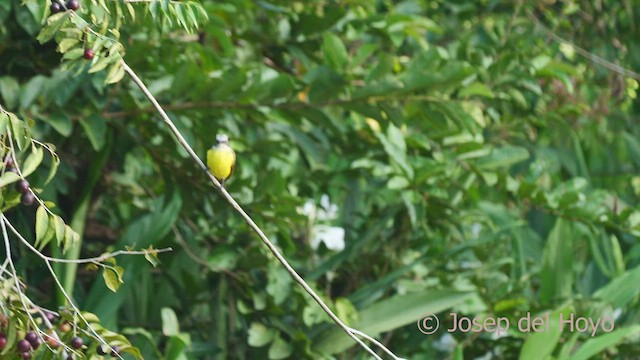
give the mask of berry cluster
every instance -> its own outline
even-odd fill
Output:
[[[62,11],[69,10],[78,10],[80,6],[79,0],[68,0],[65,5],[61,1],[57,0],[53,0],[53,1],[50,7],[50,13],[55,14]]]
[[[16,184],[16,190],[21,193],[21,203],[26,206],[32,205],[36,201],[35,196],[30,189],[30,185],[28,181],[24,179],[20,179]],[[5,166],[6,170],[11,172],[18,173],[17,169],[15,168],[15,164],[13,156],[9,155],[5,161]]]
[[[99,345],[96,351],[98,355],[110,355],[113,357],[118,357],[119,353],[119,348],[116,346],[109,346]],[[77,350],[81,350],[85,344],[83,338],[75,336],[69,342],[70,347]],[[62,320],[58,326],[58,330],[63,334],[69,333],[72,329],[72,324],[67,321]],[[50,347],[54,349],[58,348],[60,344],[54,337],[47,337],[47,342]],[[53,324],[56,320],[56,316],[52,313],[47,312],[46,315],[49,322]],[[73,355],[63,351],[62,355],[62,359],[67,360],[73,360]]]
[[[45,315],[50,324],[59,323],[57,327],[60,337],[51,335],[53,330],[49,330],[49,335],[43,335],[48,346],[52,349],[60,348],[62,339],[68,339],[72,334],[68,334],[73,328],[71,323],[63,319],[59,319],[56,315],[47,311]],[[28,331],[25,336],[16,343],[17,356],[23,360],[30,360],[34,356],[34,352],[41,346],[41,339],[35,331]],[[5,333],[7,326],[8,318],[0,314],[0,353],[7,347],[8,343],[7,337]],[[119,357],[119,348],[115,346],[98,345],[96,351],[98,355],[115,357]],[[67,346],[80,352],[84,348],[86,349],[84,338],[77,336],[73,336]],[[73,354],[63,350],[61,354],[61,359],[66,360],[74,360]]]

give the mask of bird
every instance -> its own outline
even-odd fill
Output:
[[[227,135],[223,134],[218,134],[216,137],[216,144],[207,151],[207,165],[213,176],[221,182],[222,187],[224,187],[226,180],[232,175],[236,161],[236,155],[233,149],[229,145],[229,139]]]

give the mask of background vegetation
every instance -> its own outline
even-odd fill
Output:
[[[55,272],[81,309],[96,314],[102,327],[124,334],[145,359],[321,359],[360,359],[369,356],[346,336],[295,283],[176,142],[145,97],[123,72],[121,58],[141,77],[201,158],[219,133],[228,133],[240,160],[227,189],[275,242],[292,264],[347,324],[378,338],[399,356],[414,359],[543,359],[629,359],[639,357],[640,214],[636,203],[640,194],[640,107],[636,100],[640,66],[639,5],[633,0],[499,1],[163,1],[81,0],[80,9],[51,15],[49,0],[0,1],[0,114],[4,159],[14,149],[19,164],[43,148],[26,137],[48,144],[61,161],[53,178],[47,181],[56,159],[47,153],[27,178],[36,194],[53,209],[46,217],[54,225],[58,215],[80,236],[41,236],[69,245],[64,253],[53,240],[42,251],[53,256],[75,259],[123,249],[173,248],[173,252],[157,254],[161,263],[153,268],[143,256],[118,257],[117,264],[125,271],[121,282],[109,267],[55,264]],[[527,313],[615,318],[615,331],[595,334],[554,330],[527,335],[513,326],[508,334],[445,332],[452,327],[450,312],[472,317],[508,317],[513,325]],[[51,310],[68,305],[42,261],[11,235],[12,259],[32,301]],[[20,196],[5,165],[1,178],[4,217],[32,244],[36,238],[36,207],[18,206]],[[29,328],[8,273],[3,273],[2,300],[16,339]],[[415,324],[426,313],[438,314],[442,329],[424,336]],[[16,358],[15,343],[10,342],[2,356]],[[96,51],[94,60],[82,59],[86,47]],[[97,357],[95,340],[84,353]],[[52,357],[44,346],[35,356]]]

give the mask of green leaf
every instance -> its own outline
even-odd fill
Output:
[[[50,16],[47,20],[47,24],[41,30],[36,39],[42,44],[50,40],[57,32],[66,22],[68,18],[68,12],[61,12]],[[74,16],[71,18],[79,18],[79,16]]]
[[[2,188],[9,184],[10,184],[19,180],[20,178],[18,174],[11,172],[7,171],[1,176],[0,177],[0,188]]]
[[[80,40],[76,38],[66,38],[62,40],[61,40],[58,45],[58,51],[61,53],[65,53],[80,42]]]
[[[60,111],[55,111],[45,118],[43,120],[51,125],[57,132],[66,137],[70,135],[73,129],[73,124],[70,118],[64,113]]]
[[[21,168],[21,172],[24,177],[28,176],[35,171],[42,161],[44,153],[42,148],[38,146],[33,145],[31,154],[26,158]]]
[[[105,143],[106,127],[106,119],[102,118],[99,114],[94,114],[82,119],[81,118],[80,123],[84,130],[91,144],[95,151],[99,151],[103,147]]]
[[[124,67],[118,62],[114,64],[113,64],[107,75],[105,82],[105,84],[111,84],[119,82],[124,76],[125,72]]]
[[[145,258],[153,267],[157,267],[160,263],[160,259],[159,261],[157,254],[157,251],[153,250],[154,249],[150,249],[146,252],[145,253]]]
[[[477,82],[475,82],[467,86],[466,86],[460,90],[459,95],[461,97],[480,96],[488,98],[494,98],[495,96],[491,89],[484,84]]]
[[[572,223],[563,219],[559,218],[548,236],[543,255],[543,265],[540,274],[540,298],[542,302],[550,302],[559,299],[570,297],[574,277],[573,268],[573,264],[575,256],[574,247],[574,240],[579,236],[578,228]]]
[[[20,87],[18,82],[15,78],[8,76],[2,76],[0,79],[0,95],[4,102],[3,106],[8,109],[13,109],[17,107],[19,98],[20,91]]]
[[[275,360],[280,359],[285,359],[289,357],[293,351],[293,346],[285,341],[279,336],[277,336],[269,348],[268,355],[269,359]]]
[[[84,53],[84,49],[82,47],[78,47],[70,50],[63,55],[63,59],[71,60],[75,60],[80,58],[82,57]]]
[[[27,131],[25,125],[25,123],[12,114],[9,115],[10,121],[12,134],[14,139],[20,150],[24,149],[30,141],[30,139],[27,135]]]
[[[529,325],[531,325],[536,317],[543,319],[544,328],[537,331],[533,328],[530,329],[530,334],[521,349],[519,360],[531,360],[546,359],[552,353],[561,337],[562,333],[560,321],[560,314],[567,315],[567,311],[554,311],[546,314],[530,315],[531,323],[525,325],[524,322],[520,323],[524,317],[518,320],[517,329],[521,326],[524,330]]]
[[[35,244],[36,247],[39,247],[39,244],[46,244],[45,241],[49,226],[49,218],[48,214],[46,210],[43,206],[39,206],[36,212],[35,237],[36,237]]]
[[[76,233],[70,226],[66,225],[65,224],[64,241],[63,240],[64,244],[63,252],[65,253],[72,247],[74,247],[78,245],[79,241],[79,234]]]
[[[164,306],[161,310],[162,327],[162,331],[165,336],[175,336],[180,334],[179,323],[177,316],[172,309]]]
[[[574,354],[566,360],[586,360],[594,358],[596,355],[601,354],[604,350],[617,345],[627,338],[633,338],[640,334],[640,325],[635,325],[623,328],[586,340],[577,350]]]
[[[476,296],[474,292],[467,292],[438,289],[393,296],[374,304],[367,308],[360,310],[358,321],[354,322],[353,327],[372,336],[385,332],[413,323],[414,325],[428,314],[436,314],[471,299]],[[353,340],[345,335],[341,329],[333,328],[321,336],[315,345],[315,349],[322,353],[337,354],[354,345]]]
[[[593,295],[594,299],[599,299],[609,304],[615,308],[623,308],[633,299],[637,297],[640,292],[640,288],[636,286],[629,286],[629,284],[635,284],[640,283],[640,266],[638,266],[633,269],[627,271],[623,274],[615,278],[607,284],[596,291]]]
[[[0,110],[0,135],[1,135],[5,134],[9,125],[9,115],[4,112],[1,112]]]
[[[276,334],[274,330],[268,328],[262,324],[255,322],[253,322],[250,327],[248,333],[248,344],[253,347],[261,347],[268,344],[272,341]]]
[[[339,72],[343,72],[345,70],[344,67],[346,63],[348,58],[348,54],[346,49],[340,38],[336,35],[330,32],[325,32],[323,35],[323,44],[322,49],[326,60],[333,69]]]
[[[112,63],[112,59],[109,57],[100,57],[90,68],[87,73],[94,73],[102,70]]]
[[[479,159],[474,162],[481,170],[494,170],[511,166],[512,165],[528,159],[530,155],[526,148],[518,146],[505,146],[493,149],[490,155]]]
[[[57,215],[53,215],[54,223],[55,237],[57,241],[58,246],[60,246],[64,244],[65,234],[65,228],[66,224],[65,224],[63,219]]]
[[[103,278],[107,287],[112,291],[115,292],[120,288],[122,282],[120,281],[119,276],[117,272],[111,268],[107,267],[104,267],[103,274]]]
[[[398,164],[405,173],[408,179],[412,179],[414,174],[413,169],[409,164],[406,157],[406,144],[401,130],[393,124],[389,124],[387,131],[387,136],[381,133],[375,133],[376,137],[380,140],[386,153]]]
[[[29,107],[37,97],[41,93],[44,88],[47,81],[47,78],[41,75],[37,75],[30,79],[22,88],[20,94],[20,107],[25,108]]]
[[[289,297],[291,289],[291,278],[286,270],[279,266],[271,267],[269,272],[268,281],[266,288],[267,293],[272,296],[275,304],[279,305]]]

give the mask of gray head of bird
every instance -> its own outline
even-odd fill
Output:
[[[229,143],[229,139],[227,135],[225,134],[217,134],[216,136],[216,140],[218,144],[227,144]]]

